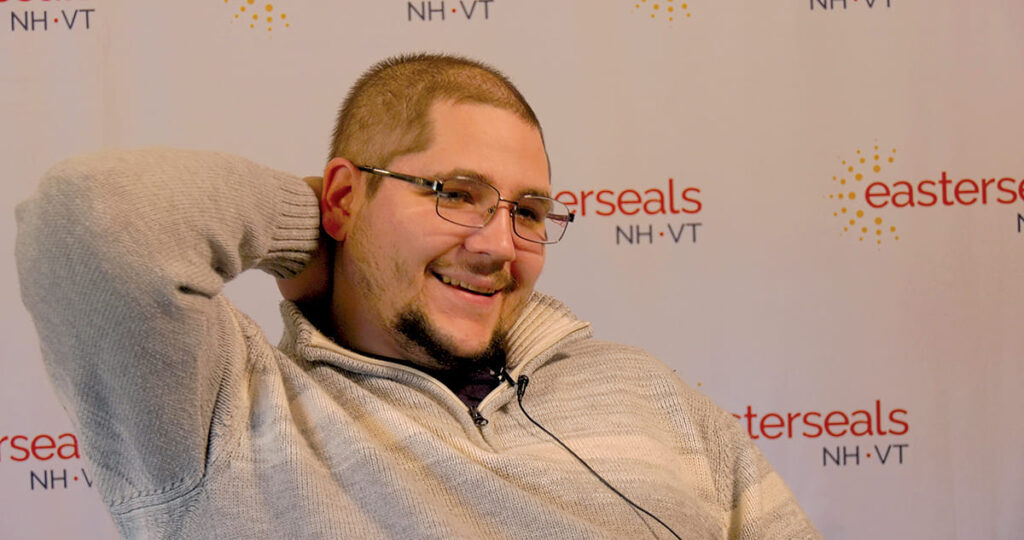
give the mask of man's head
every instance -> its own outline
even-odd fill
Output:
[[[324,228],[338,243],[333,272],[332,313],[338,338],[346,345],[365,352],[404,359],[429,368],[454,367],[500,355],[504,336],[524,308],[544,264],[544,246],[514,235],[509,202],[501,202],[497,212],[483,228],[469,228],[442,219],[437,212],[437,194],[428,187],[359,170],[362,165],[433,180],[462,176],[478,179],[496,188],[504,200],[515,201],[528,194],[549,195],[548,161],[536,116],[508,80],[491,68],[464,59],[435,56],[411,56],[388,60],[374,67],[358,81],[343,106],[335,132],[334,154],[325,171],[322,210]]]

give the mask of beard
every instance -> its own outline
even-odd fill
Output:
[[[494,331],[488,344],[480,353],[469,355],[456,354],[453,340],[435,328],[420,309],[413,307],[408,307],[399,314],[393,326],[394,330],[404,338],[406,342],[418,348],[439,366],[441,370],[469,372],[482,367],[498,368],[506,365],[507,353],[506,340],[507,332],[498,328]]]

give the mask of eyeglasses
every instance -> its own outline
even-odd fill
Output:
[[[475,228],[484,228],[496,213],[500,202],[509,202],[514,234],[525,240],[542,244],[553,244],[561,240],[569,223],[574,220],[574,215],[566,205],[550,197],[528,194],[515,201],[501,198],[500,192],[492,185],[470,177],[460,176],[438,180],[433,180],[394,172],[383,169],[356,165],[358,170],[384,177],[390,177],[431,189],[436,195],[436,212],[441,218],[458,225]]]

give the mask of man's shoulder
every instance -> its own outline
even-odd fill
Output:
[[[605,340],[588,335],[574,340],[566,340],[559,348],[559,353],[566,360],[584,363],[588,369],[594,369],[609,373],[629,372],[634,377],[679,379],[677,372],[654,355],[643,348],[629,344]]]
[[[558,348],[545,370],[555,376],[561,376],[578,384],[594,387],[613,386],[620,392],[642,395],[643,399],[658,404],[658,408],[700,419],[700,423],[731,427],[735,422],[732,415],[716,404],[714,400],[691,385],[682,374],[649,352],[636,346],[589,337],[582,339],[568,341]]]

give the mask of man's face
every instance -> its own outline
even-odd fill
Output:
[[[354,189],[350,228],[336,260],[333,297],[335,324],[343,343],[361,351],[408,360],[429,368],[447,367],[432,354],[424,340],[440,346],[452,357],[473,357],[484,354],[495,339],[500,339],[515,321],[532,292],[544,264],[544,246],[515,237],[506,203],[483,229],[468,228],[445,221],[436,214],[434,192],[394,178],[383,178],[375,195],[367,200],[364,189]],[[437,103],[431,110],[433,142],[427,150],[398,157],[386,167],[396,172],[433,179],[459,174],[483,179],[497,188],[505,199],[515,200],[527,193],[549,194],[547,157],[538,130],[509,112],[486,105]]]

